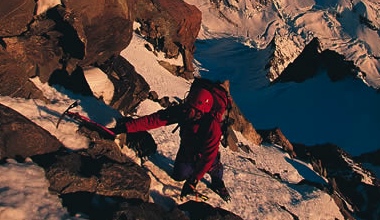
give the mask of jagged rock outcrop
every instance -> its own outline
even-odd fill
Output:
[[[255,144],[259,144],[262,142],[262,138],[257,132],[253,126],[252,123],[247,120],[234,101],[233,103],[232,101],[232,108],[230,112],[230,116],[234,121],[232,125],[233,130],[240,132],[241,132],[244,137],[251,142]]]
[[[293,144],[296,153],[299,158],[312,164],[314,170],[327,179],[328,179],[331,190],[331,195],[342,212],[346,219],[356,219],[356,217],[363,219],[378,219],[380,216],[380,203],[379,199],[380,193],[380,187],[379,180],[370,171],[365,169],[359,163],[355,162],[349,154],[337,146],[330,144],[318,145],[309,147],[299,144]]]
[[[8,24],[0,27],[0,42],[2,46],[0,50],[0,78],[3,84],[0,90],[0,94],[8,96],[45,99],[42,94],[29,79],[38,76],[42,83],[59,84],[75,92],[85,95],[93,95],[87,83],[83,74],[84,69],[93,66],[100,66],[115,85],[116,90],[110,106],[129,114],[138,103],[146,98],[150,88],[141,77],[136,76],[134,68],[126,61],[119,57],[121,51],[129,44],[132,37],[132,27],[136,17],[142,24],[140,31],[146,34],[150,40],[161,43],[155,45],[161,50],[165,52],[168,57],[176,57],[182,53],[184,60],[184,68],[179,68],[179,75],[188,78],[192,78],[194,43],[200,28],[201,14],[197,8],[180,1],[116,1],[110,2],[98,1],[94,2],[78,1],[64,1],[60,4],[38,15],[33,14],[37,5],[24,0],[11,4],[2,3],[1,9],[4,13],[3,20]],[[133,78],[137,83],[136,85],[125,77],[130,74],[134,74]],[[12,17],[19,17],[23,19],[16,20]],[[133,96],[126,95],[129,91]]]
[[[119,147],[114,141],[102,139],[92,131],[85,127],[81,127],[79,132],[91,139],[89,148],[76,152],[70,152],[63,149],[59,151],[48,154],[31,157],[35,162],[44,168],[46,172],[46,176],[50,183],[50,190],[62,195],[71,193],[82,192],[93,193],[97,195],[113,197],[118,197],[126,199],[139,199],[147,202],[149,197],[150,178],[142,168],[121,152]]]
[[[19,60],[13,57],[2,48],[0,46],[0,80],[1,84],[0,89],[0,94],[6,96],[14,97],[37,98],[42,100],[46,100],[45,99],[42,93],[29,79],[31,75],[25,72],[27,67],[28,68],[34,69],[30,66],[24,66],[25,63],[20,62]]]
[[[114,86],[114,94],[112,99],[109,105],[116,109],[120,110],[126,114],[131,114],[135,109],[140,102],[148,98],[150,90],[150,87],[147,83],[143,77],[136,72],[134,67],[125,59],[119,55],[114,57],[113,57],[108,60],[99,67],[107,74]]]
[[[11,2],[13,4],[3,4],[6,2],[1,2],[0,13],[0,36],[5,37],[14,36],[19,35],[27,30],[27,26],[34,14],[35,6],[35,2],[27,0],[16,0]]]
[[[132,37],[132,26],[135,19],[136,10],[135,1],[128,0],[126,1],[102,1],[104,0],[87,1],[83,0],[79,1],[63,0],[62,3],[66,9],[62,18],[74,28],[80,40],[84,45],[82,52],[84,56],[79,62],[78,65],[83,67],[84,66],[103,63],[111,57],[117,55],[129,44]]]
[[[78,1],[63,1],[61,5],[56,6],[39,15],[33,15],[37,4],[30,5],[30,1],[19,1],[15,4],[1,3],[1,9],[4,14],[2,21],[9,23],[0,27],[1,51],[0,55],[1,61],[0,77],[4,83],[0,91],[2,95],[30,98],[40,97],[36,93],[36,88],[31,85],[29,78],[38,76],[42,83],[48,82],[53,73],[59,74],[63,76],[69,76],[74,72],[92,65],[101,64],[112,57],[118,55],[130,42],[132,35],[132,25],[134,21],[135,9],[135,1],[116,1],[110,2],[100,1],[96,2]],[[14,83],[5,83],[15,78],[17,78]],[[23,19],[12,19],[16,16]]]
[[[118,197],[126,199],[140,199],[147,202],[149,197],[150,178],[141,167],[126,158],[125,162],[121,163],[116,162],[101,154],[97,156],[101,158],[93,158],[85,152],[79,154],[75,153],[59,152],[59,153],[33,157],[32,158],[35,162],[44,168],[46,172],[46,176],[50,183],[50,190],[62,195],[79,192],[86,192],[104,196],[114,197]],[[50,165],[46,161],[52,162]]]
[[[358,161],[362,163],[371,163],[371,164],[379,166],[380,164],[380,159],[379,161],[380,155],[380,149],[373,152],[365,153],[361,155],[354,157],[355,161]]]
[[[140,30],[143,36],[146,36],[155,46],[155,50],[166,52],[165,53],[168,58],[179,57],[177,56],[181,53],[183,57],[185,70],[184,71],[184,78],[193,78],[192,72],[194,71],[193,62],[193,54],[195,49],[194,44],[200,29],[202,15],[199,9],[182,1],[160,0],[143,0],[137,2],[137,9],[138,7],[136,18],[141,25]]]
[[[320,68],[326,68],[327,74],[332,81],[340,80],[350,76],[354,78],[358,70],[355,66],[352,61],[346,61],[343,56],[333,51],[329,50],[325,50],[320,53],[321,48],[320,41],[315,37],[311,42],[307,44],[303,50],[296,59],[285,68],[279,76],[269,76],[269,78],[273,79],[273,83],[278,82],[287,82],[291,81],[298,82],[302,82],[306,80],[315,76]],[[272,65],[276,66],[279,64],[274,64],[279,58],[277,55],[276,58],[272,59]]]
[[[215,219],[232,220],[242,220],[242,218],[228,211],[218,207],[215,208],[208,204],[203,202],[189,201],[185,203],[184,203],[179,206],[179,209],[189,213],[190,219],[191,220],[196,220],[200,219],[209,220]]]
[[[292,158],[296,157],[296,153],[294,152],[294,148],[292,144],[285,136],[282,132],[280,128],[276,127],[276,128],[264,130],[259,130],[257,131],[261,136],[263,138],[263,142],[265,142],[280,146],[281,146],[283,150],[287,152],[291,158]]]
[[[15,158],[19,157],[24,158],[29,157],[35,155],[44,154],[56,151],[63,146],[57,139],[48,132],[25,117],[12,109],[1,104],[0,105],[0,160],[7,158]]]
[[[171,210],[167,211],[158,205],[153,203],[143,203],[135,203],[133,204],[129,203],[125,203],[121,204],[121,208],[114,214],[112,219],[116,220],[125,219],[139,219],[160,220],[164,219],[169,220],[190,220],[181,210],[176,207]]]

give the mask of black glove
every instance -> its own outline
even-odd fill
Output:
[[[194,195],[195,193],[196,186],[198,182],[197,180],[191,179],[190,180],[186,180],[186,181],[183,186],[180,197],[181,197],[181,198],[186,196],[190,194],[190,195]]]
[[[118,119],[114,128],[110,128],[110,130],[114,132],[117,136],[117,134],[126,133],[126,126],[125,124],[127,120],[130,120],[130,118],[121,118],[123,119]]]

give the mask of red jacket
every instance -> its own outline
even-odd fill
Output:
[[[195,121],[190,120],[186,121],[187,116],[182,105],[178,105],[154,113],[150,115],[145,116],[126,122],[127,133],[131,133],[140,131],[144,131],[176,123],[178,123],[180,127],[180,139],[181,137],[180,147],[177,153],[176,160],[178,162],[195,162],[195,171],[193,175],[195,179],[200,180],[211,167],[217,156],[220,141],[222,133],[221,131],[220,124],[214,117],[209,114],[204,115],[201,120]]]

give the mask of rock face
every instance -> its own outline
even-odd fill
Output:
[[[113,97],[109,105],[125,113],[133,113],[134,110],[140,102],[148,98],[150,89],[150,87],[141,75],[136,72],[134,67],[126,60],[122,56],[118,55],[109,59],[103,64],[100,67],[107,75],[113,84],[115,89]]]
[[[337,81],[343,79],[347,77],[354,77],[358,70],[355,66],[352,61],[346,61],[343,56],[335,52],[330,50],[326,50],[322,52],[319,52],[321,47],[320,42],[317,38],[315,38],[308,44],[307,44],[300,55],[282,71],[281,75],[277,76],[268,76],[275,82],[287,82],[291,81],[298,82],[302,82],[306,80],[315,76],[322,65],[325,68],[329,77],[333,81]],[[271,61],[273,65],[279,58],[278,56]]]
[[[135,12],[135,1],[128,1],[115,1],[111,2],[103,1],[92,2],[82,1],[62,1],[63,5],[58,5],[37,16],[32,15],[36,4],[29,1],[17,1],[17,4],[11,4],[1,3],[1,10],[5,16],[0,20],[8,25],[0,25],[0,40],[2,47],[0,51],[1,63],[0,77],[4,83],[0,91],[2,95],[24,97],[28,98],[41,96],[31,84],[28,78],[38,76],[42,83],[48,82],[53,72],[69,76],[74,72],[92,65],[99,65],[114,56],[118,55],[130,43]],[[14,83],[5,83],[11,80],[17,78]],[[16,17],[21,19],[12,19]]]
[[[228,211],[221,208],[215,208],[208,204],[203,202],[189,201],[179,206],[179,209],[190,213],[190,219],[193,220],[201,219],[208,220],[216,219],[233,220],[242,220],[242,218]]]
[[[34,14],[35,2],[26,0],[16,0],[11,2],[13,4],[7,4],[1,3],[0,12],[0,36],[6,37],[11,36],[19,35],[27,30],[27,26]],[[13,10],[16,9],[18,10]]]
[[[83,59],[77,65],[84,66],[95,64],[102,64],[112,56],[117,55],[129,44],[132,37],[132,26],[135,19],[135,1],[128,0],[124,1],[119,0],[113,1],[106,1],[102,0],[90,1],[81,0],[81,1],[64,0],[62,2],[66,9],[63,15],[63,19],[73,27],[77,33],[78,37],[84,45],[84,55]]]
[[[53,136],[48,132],[32,122],[17,112],[1,104],[0,105],[0,160],[7,158],[12,158],[19,157],[24,158],[36,155],[43,154],[56,151],[63,145]]]
[[[257,132],[251,123],[247,120],[238,107],[235,102],[232,103],[231,118],[235,119],[234,120],[234,124],[233,122],[232,127],[235,131],[238,131],[242,133],[245,138],[255,144],[260,144],[262,141],[262,137]]]
[[[62,84],[83,94],[92,95],[83,75],[83,69],[91,66],[101,68],[115,86],[115,93],[110,104],[114,108],[130,114],[138,104],[149,96],[149,86],[130,63],[119,55],[122,50],[129,45],[132,35],[132,26],[135,19],[141,24],[140,32],[155,45],[154,51],[164,51],[167,57],[176,57],[182,54],[184,61],[184,78],[192,78],[194,43],[201,26],[201,12],[195,7],[180,0],[103,1],[66,0],[38,16],[34,14],[36,3],[29,0],[14,0],[11,4],[5,1],[0,2],[0,95],[6,96],[44,99],[42,92],[32,83],[31,78],[38,77],[43,83]],[[30,157],[46,170],[46,176],[51,185],[50,190],[58,194],[71,213],[81,212],[88,213],[94,219],[117,219],[129,217],[156,219],[189,219],[178,209],[166,211],[156,204],[148,203],[150,179],[145,170],[125,156],[114,142],[88,136],[90,144],[88,149],[76,152],[68,152],[60,148],[62,144],[46,131],[11,109],[0,104],[0,159],[8,158]],[[355,215],[365,219],[376,219],[379,215],[379,186],[375,179],[364,170],[356,171],[357,166],[350,157],[338,148],[330,145],[307,148],[293,145],[298,157],[312,163],[317,172],[329,179],[333,197],[340,206],[346,218],[350,219]],[[292,48],[288,54],[277,49],[278,63],[271,70],[275,79],[289,64],[289,72],[294,72],[290,64],[309,42],[310,53],[305,53],[306,61],[315,54],[320,45],[310,37]],[[231,213],[203,204],[188,203],[179,207],[193,218],[214,219],[218,218],[231,219],[241,219]],[[263,140],[234,104],[230,115],[235,121],[233,129],[240,132],[253,143],[260,144]],[[264,140],[283,145],[290,150],[291,145],[279,130],[274,130],[263,136]],[[212,1],[218,9],[239,9],[238,1]],[[268,40],[273,29],[283,25],[277,21],[266,27],[254,27],[260,30],[266,29],[258,39]],[[246,6],[251,9],[261,10],[273,6],[273,1],[258,1]],[[295,36],[285,31],[285,35],[279,36],[274,40],[278,49],[289,43],[289,37]],[[272,15],[289,15],[285,7]],[[302,77],[290,75],[283,80],[302,80]],[[94,199],[101,203],[100,207],[92,206]],[[327,52],[322,58],[336,56]],[[353,206],[353,210],[348,210],[347,205]],[[112,199],[112,205],[104,202]],[[343,75],[335,75],[331,77],[339,78]],[[357,44],[351,45],[353,49],[357,48]],[[228,20],[224,15],[222,10],[221,16]],[[234,24],[234,20],[229,20],[230,24]],[[351,63],[344,63],[351,68]],[[175,72],[181,67],[175,67]]]
[[[147,202],[149,197],[150,178],[142,168],[127,158],[124,158],[125,161],[121,163],[108,158],[107,155],[99,154],[100,158],[92,157],[87,152],[75,153],[60,152],[58,153],[33,157],[34,161],[42,166],[46,171],[46,176],[50,183],[50,190],[62,195],[79,192],[87,192],[99,195],[113,197],[118,197],[126,199],[138,199]],[[120,150],[115,146],[113,150],[120,153]]]
[[[130,206],[136,203],[147,203],[149,198],[150,178],[144,169],[135,163],[120,151],[120,149],[113,141],[101,139],[92,132],[83,133],[91,139],[89,149],[76,152],[69,152],[64,149],[54,152],[46,154],[32,156],[33,161],[45,169],[46,177],[50,183],[50,191],[59,194],[63,201],[63,204],[68,208],[69,212],[76,213],[80,212],[85,213],[93,219],[111,219],[111,216],[118,210],[120,204],[128,204]],[[111,204],[105,202],[105,200],[114,200]],[[93,204],[97,201],[99,206]]]
[[[195,49],[194,44],[200,29],[201,21],[201,12],[197,8],[182,1],[160,0],[143,0],[137,2],[137,9],[138,7],[136,18],[141,24],[141,33],[149,39],[156,46],[155,50],[166,52],[165,53],[168,58],[177,57],[180,53],[183,55],[185,70],[185,78],[192,78],[192,72],[194,71],[193,62],[193,54]]]
[[[145,33],[150,40],[156,42],[157,49],[164,51],[169,58],[176,57],[182,54],[184,61],[184,68],[179,67],[182,77],[192,78],[194,43],[200,28],[201,14],[197,8],[180,1],[131,1],[73,1],[67,0],[39,15],[32,14],[37,5],[28,1],[18,1],[13,5],[1,3],[1,10],[4,15],[1,21],[5,23],[0,28],[0,61],[0,77],[2,84],[0,94],[7,96],[44,99],[42,94],[29,79],[33,77],[38,77],[42,83],[59,84],[74,92],[86,95],[93,95],[83,75],[83,70],[92,66],[101,67],[109,77],[114,84],[116,89],[111,106],[126,113],[130,113],[139,102],[147,98],[149,87],[143,79],[136,74],[134,68],[118,54],[129,44],[132,37],[133,23],[136,18],[142,25],[141,32]],[[133,93],[132,97],[126,93]],[[23,18],[17,20],[13,17]]]
[[[363,219],[377,219],[380,215],[380,203],[379,199],[380,193],[380,185],[378,180],[375,175],[361,166],[361,164],[355,162],[352,157],[340,148],[332,144],[318,145],[310,147],[305,147],[304,145],[294,144],[294,148],[299,158],[312,164],[315,171],[329,180],[330,193],[346,219],[356,219],[356,217]]]
[[[0,80],[1,84],[0,89],[0,95],[15,97],[36,98],[44,100],[43,93],[28,79],[32,76],[25,72],[27,68],[31,68],[33,71],[33,67],[28,65],[24,66],[25,63],[20,62],[20,61],[13,57],[2,48],[0,48]]]
[[[280,128],[273,128],[275,129],[263,130],[258,130],[258,132],[261,136],[263,138],[263,142],[271,143],[272,144],[281,146],[283,150],[287,152],[291,158],[295,158],[296,157],[296,153],[294,152],[294,148],[290,141],[288,140],[282,132]]]

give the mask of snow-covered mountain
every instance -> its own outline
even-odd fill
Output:
[[[197,6],[202,12],[202,26],[199,35],[200,39],[230,36],[241,37],[241,41],[255,48],[262,49],[266,48],[273,42],[275,49],[268,76],[273,80],[277,78],[289,64],[293,62],[313,39],[317,38],[319,42],[319,52],[330,50],[344,56],[346,61],[350,61],[359,68],[358,77],[363,78],[363,81],[375,89],[380,87],[380,10],[380,3],[375,0],[336,0],[332,1],[324,0],[297,0],[293,1],[271,0],[229,0],[219,1],[185,0],[190,4]]]

